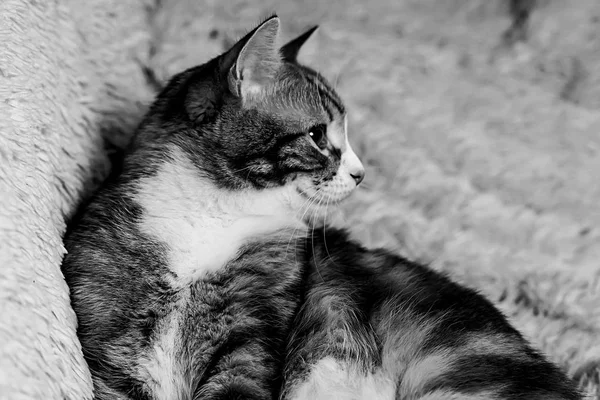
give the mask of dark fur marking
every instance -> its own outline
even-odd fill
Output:
[[[452,366],[452,372],[436,378],[424,391],[425,393],[440,389],[450,389],[461,393],[474,394],[487,388],[494,390],[500,389],[500,395],[506,399],[532,398],[541,399],[545,396],[558,395],[563,399],[576,400],[580,398],[578,393],[573,390],[573,383],[565,379],[562,373],[540,357],[536,359],[527,358],[522,360],[512,357],[493,355],[472,355],[456,360]]]
[[[340,115],[344,115],[346,111],[342,101],[339,97],[322,78],[320,74],[308,67],[303,67],[304,72],[306,73],[308,78],[319,90],[319,94],[335,107]]]

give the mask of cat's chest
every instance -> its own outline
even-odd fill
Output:
[[[258,193],[222,195],[214,186],[200,180],[189,171],[171,165],[164,168],[153,178],[142,182],[136,196],[136,200],[143,210],[138,226],[141,232],[161,242],[167,249],[166,259],[170,270],[175,274],[177,286],[183,286],[200,279],[208,273],[213,272],[223,267],[238,254],[239,250],[247,243],[265,237],[276,235],[283,237],[301,232],[305,227],[285,212],[276,212],[280,207],[276,193]]]
[[[161,216],[153,216],[148,214],[143,217],[140,227],[144,233],[151,235],[166,245],[168,267],[177,277],[177,282],[183,286],[199,279],[209,272],[213,272],[223,267],[231,260],[235,258],[239,250],[249,241],[275,234],[283,236],[288,232],[291,236],[294,231],[288,231],[287,222],[282,219],[259,217],[245,217],[233,220],[226,218],[222,219],[205,215],[189,215],[183,216],[178,213],[166,213]]]

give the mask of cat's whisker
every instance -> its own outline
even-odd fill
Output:
[[[298,213],[302,212],[303,208],[305,210],[302,215],[300,219],[302,221],[303,221],[306,214],[310,209],[316,198],[321,190],[321,188],[318,188],[313,195],[308,197],[300,208],[299,212]],[[296,226],[293,231],[288,242],[286,249],[286,253],[289,252],[289,247],[291,244],[292,240],[294,240],[297,232],[298,232],[299,228]],[[295,255],[296,257],[296,253],[295,251]]]
[[[369,184],[365,184],[363,181],[357,188],[357,190],[367,190],[374,189],[372,188],[374,187]]]
[[[323,188],[318,188],[313,195],[309,197],[309,198],[305,204],[306,208],[304,212],[301,217],[301,220],[304,221],[304,217],[305,219],[307,213],[312,209],[312,207],[318,199],[321,192]],[[308,219],[308,223],[310,224],[310,216]]]
[[[313,195],[309,196],[309,198],[305,201],[304,206],[305,209],[300,219],[303,220],[312,205],[316,200],[322,188],[318,188]]]
[[[254,166],[249,166],[236,170],[230,171],[233,173],[241,172],[242,171],[251,169]]]
[[[298,226],[295,226],[288,240],[285,253],[288,254],[289,252],[291,243],[297,238],[297,233],[299,229]],[[307,205],[310,200],[310,198],[300,207],[301,211],[304,207],[307,207]],[[295,248],[294,253],[295,261],[297,261],[297,248]]]
[[[249,175],[253,172],[251,171],[253,170],[249,169],[247,174],[245,178],[245,181],[248,181],[249,179]]]
[[[302,218],[305,219],[304,218],[308,213],[312,212],[311,216],[309,213],[308,221],[309,227],[314,227],[314,221],[316,221],[316,212],[314,208],[312,207],[316,204],[318,209],[320,205],[322,200],[320,194],[322,188],[319,188],[312,197],[312,201],[311,202],[304,213]]]
[[[313,213],[314,218],[313,223],[311,223],[312,226],[312,230],[310,240],[311,238],[312,254],[315,255],[314,238],[315,224],[317,216],[316,212]],[[317,258],[318,257],[314,256],[313,257],[315,265],[315,269],[317,273],[324,283],[324,279],[320,272],[318,263]],[[320,207],[322,200],[323,199],[319,199],[318,207],[319,205]]]
[[[342,71],[343,67],[341,68],[339,68],[336,74],[333,84],[333,88],[337,90],[340,76],[341,76]]]
[[[329,259],[330,260],[336,265],[335,261],[329,251],[329,249],[327,245],[327,239],[326,230],[327,224],[326,222],[327,210],[329,203],[329,202],[332,197],[333,196],[328,196],[326,205],[324,221],[323,232],[324,233],[323,237],[323,241],[326,252]],[[334,194],[336,198],[337,198],[340,191],[340,190],[341,189],[337,188],[335,193]]]
[[[303,204],[300,208],[299,214],[304,208],[304,211],[300,219],[303,222],[306,215],[311,209],[313,204],[317,200],[319,195],[322,188],[318,188],[313,195],[309,196],[309,197]],[[292,241],[295,237],[298,230],[297,226],[292,233],[288,242],[286,249],[286,253],[290,252],[289,251],[289,247]],[[297,253],[295,250],[294,255],[296,263],[297,261]],[[310,217],[308,222],[310,225]]]

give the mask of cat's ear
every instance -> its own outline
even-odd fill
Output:
[[[228,71],[227,82],[230,92],[244,100],[250,97],[256,97],[260,95],[265,86],[269,84],[274,78],[282,64],[277,41],[278,41],[280,22],[278,16],[271,16],[237,43],[233,47],[227,55],[231,64]]]
[[[289,42],[283,46],[280,50],[281,55],[285,61],[296,63],[298,54],[304,44],[312,35],[318,28],[318,24],[308,30],[304,33]]]

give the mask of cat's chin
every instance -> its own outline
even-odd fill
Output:
[[[317,206],[336,206],[349,197],[354,192],[355,186],[349,186],[339,185],[333,188],[329,187],[318,188],[311,185],[304,185],[300,184],[296,186],[296,192],[303,198],[304,202]]]
[[[321,204],[313,206],[307,209],[302,210],[299,216],[303,223],[307,225],[311,229],[317,229],[324,226],[339,226],[341,220],[343,222],[343,214],[341,209],[338,204],[328,203],[330,204],[321,203]]]
[[[341,229],[346,228],[346,224],[345,219],[343,213],[340,208],[334,208],[336,209],[331,209],[326,213],[321,214],[309,220],[304,221],[310,231],[333,228]]]
[[[296,216],[310,227],[317,227],[326,225],[330,225],[333,220],[337,219],[338,214],[341,212],[340,205],[346,199],[353,193],[355,186],[338,184],[331,186],[319,187],[314,185],[310,179],[298,179],[294,188],[296,194],[295,199],[292,203],[292,207],[295,208]]]

